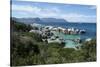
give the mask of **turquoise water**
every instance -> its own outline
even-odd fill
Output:
[[[70,48],[77,48],[75,47],[81,45],[81,44],[74,42],[70,40],[66,40],[66,44],[65,47]]]
[[[87,39],[88,38],[96,38],[96,22],[94,23],[87,23],[89,22],[85,23],[79,22],[81,23],[77,22],[79,23],[73,23],[69,22],[71,23],[41,23],[45,25],[50,25],[56,27],[70,28],[84,29],[86,30],[86,33],[81,35],[66,35],[62,33],[56,33],[57,35],[65,39],[75,39],[79,38],[83,41]],[[65,40],[66,44],[65,48],[66,47],[73,48],[76,46],[81,45],[78,43],[76,43],[71,40]]]
[[[85,23],[80,22],[74,23],[70,23],[72,22],[68,23],[44,23],[44,25],[49,25],[57,27],[70,28],[84,29],[86,30],[86,33],[81,35],[80,34],[81,40],[84,40],[88,38],[96,38],[96,24],[97,26],[96,22],[94,23],[87,23],[89,22]]]
[[[65,48],[75,48],[77,46],[81,45],[81,44],[74,41],[73,40],[81,38],[80,37],[80,35],[70,35],[57,32],[55,32],[55,35],[59,36],[59,37],[64,39],[65,41]]]

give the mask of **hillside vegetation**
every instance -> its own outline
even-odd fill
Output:
[[[72,48],[62,48],[66,45],[65,44],[53,43],[49,43],[49,44],[45,42],[42,41],[42,39],[41,35],[34,33],[27,32],[33,28],[29,25],[24,24],[19,22],[17,22],[11,19],[11,66],[16,66],[31,65],[46,64],[53,64],[68,63],[84,62],[96,61],[96,39],[90,40],[92,41],[84,42],[83,41],[83,46],[82,44],[81,49],[77,50],[76,50]]]

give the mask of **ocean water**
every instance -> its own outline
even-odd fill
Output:
[[[65,39],[65,43],[66,43],[65,47],[70,48],[75,48],[77,46],[82,45],[79,43],[77,43],[69,39],[76,39],[81,38],[82,41],[83,39],[83,41],[88,38],[96,38],[96,23],[61,23],[57,24],[53,23],[46,23],[42,25],[49,25],[57,27],[70,28],[74,27],[72,28],[85,29],[86,31],[86,33],[85,34],[77,35],[67,35],[69,34],[66,35],[62,33],[55,33],[58,35],[64,39]]]
[[[80,36],[82,40],[89,38],[96,38],[96,23],[58,23],[60,24],[56,23],[46,23],[43,25],[49,25],[57,27],[69,28],[74,27],[72,28],[85,29],[86,31],[86,33],[81,35]]]
[[[64,39],[65,41],[65,47],[70,48],[75,48],[77,46],[81,45],[81,44],[74,41],[73,40],[81,38],[80,37],[80,35],[70,35],[57,32],[55,34],[60,37]]]

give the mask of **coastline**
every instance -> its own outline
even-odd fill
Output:
[[[47,35],[49,38],[47,38],[48,43],[55,42],[61,43],[61,38],[63,41],[62,42],[66,43],[65,44],[65,47],[63,48],[75,48],[81,45],[81,41],[83,41],[83,42],[87,39],[89,38],[84,38],[86,39],[82,40],[81,36],[87,33],[88,31],[84,29],[80,29],[72,27],[66,28],[65,28],[61,26],[55,27],[57,26],[47,25],[46,25],[34,23],[32,24],[31,25],[31,26],[39,28],[39,32],[40,31],[42,35],[44,34],[44,35],[49,34],[48,33],[51,34],[50,33],[55,35],[49,36]],[[73,31],[70,33],[68,33],[69,31]],[[94,39],[92,37],[89,39]],[[82,31],[82,33],[79,32]],[[57,35],[58,38],[56,38]],[[67,33],[66,32],[67,29]],[[31,32],[32,32],[32,31],[31,30]],[[48,32],[48,31],[49,31],[50,32]],[[46,34],[45,34],[44,33],[46,33]],[[45,40],[45,39],[44,38],[44,40]]]

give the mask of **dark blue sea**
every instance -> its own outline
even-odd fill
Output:
[[[84,39],[82,40],[89,38],[96,38],[96,23],[58,23],[60,24],[56,23],[45,23],[42,25],[50,25],[58,27],[59,26],[65,28],[72,28],[70,27],[81,29],[85,29],[86,31],[86,33],[81,35],[80,34],[81,39]]]

